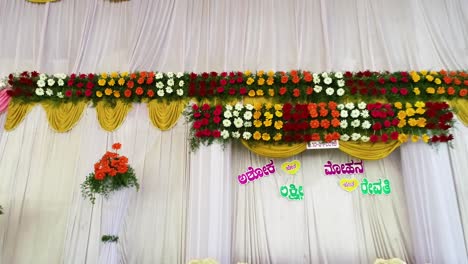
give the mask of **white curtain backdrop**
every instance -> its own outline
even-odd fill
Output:
[[[453,148],[447,150],[442,145],[438,153],[429,148],[417,165],[409,155],[418,145],[403,149],[400,163],[398,151],[380,162],[369,162],[369,177],[388,177],[395,186],[390,197],[363,197],[335,189],[337,183],[319,175],[324,159],[347,160],[346,156],[337,152],[307,153],[299,156],[304,165],[302,178],[306,195],[305,200],[296,204],[270,197],[274,189],[274,176],[251,186],[238,186],[234,177],[249,164],[260,164],[266,161],[236,146],[225,148],[214,146],[189,154],[188,128],[182,119],[171,131],[162,132],[151,125],[145,105],[135,105],[122,126],[111,134],[100,129],[94,108],[88,108],[75,128],[68,133],[58,134],[48,126],[43,109],[35,107],[20,126],[10,132],[3,131],[5,114],[0,115],[0,200],[6,211],[0,219],[0,263],[97,263],[100,250],[101,202],[93,206],[81,197],[79,186],[94,164],[111,144],[119,140],[123,145],[122,153],[128,156],[141,184],[141,190],[131,198],[122,236],[119,241],[125,263],[183,263],[192,258],[212,257],[224,263],[247,261],[251,263],[284,263],[286,259],[296,263],[339,263],[345,260],[354,263],[369,262],[374,258],[395,256],[418,263],[454,260],[463,264],[467,257],[468,201],[466,178],[467,135],[466,128],[459,126]],[[351,70],[468,69],[468,3],[464,0],[443,1],[399,0],[391,1],[347,0],[251,1],[206,0],[198,1],[175,0],[169,1],[137,0],[115,3],[104,0],[66,0],[44,5],[32,4],[25,1],[0,0],[0,77],[16,71],[33,70],[52,73],[91,72],[135,70],[184,71],[277,70],[306,69],[314,71]],[[439,198],[451,203],[434,212],[417,214],[414,195],[421,193],[405,182],[420,172],[419,166],[431,166],[436,152],[440,166],[446,168],[439,177],[453,191]],[[448,214],[458,233],[447,234],[453,241],[437,249],[432,233],[448,229],[437,221]],[[431,219],[421,226],[421,233],[413,225],[423,219]],[[457,245],[446,251],[441,250],[456,241]],[[287,212],[291,217],[282,216],[277,208]],[[433,198],[421,202],[425,207]],[[434,177],[436,170],[427,173]]]

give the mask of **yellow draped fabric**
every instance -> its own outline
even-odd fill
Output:
[[[72,129],[80,119],[83,112],[88,103],[81,101],[77,103],[67,102],[69,103],[55,103],[48,101],[43,101],[42,105],[47,114],[47,118],[51,127],[58,132],[66,132]]]
[[[244,140],[241,140],[242,144],[251,151],[259,155],[271,158],[284,158],[293,156],[298,154],[306,150],[306,143],[301,143],[290,145],[285,144],[283,145],[268,145],[255,142],[256,143],[252,144]]]
[[[468,126],[468,103],[466,100],[462,99],[456,99],[458,100],[453,100],[449,102],[451,106],[451,107],[455,109],[455,112],[459,120],[466,126]]]
[[[43,3],[52,2],[61,1],[59,0],[27,0],[28,2],[37,3]]]
[[[374,160],[383,159],[391,153],[402,144],[400,141],[393,141],[389,143],[385,143],[381,142],[373,143],[367,142],[365,143],[347,142],[340,141],[340,150],[352,156],[359,158],[363,160]]]
[[[19,102],[15,100],[11,100],[8,106],[7,115],[4,127],[6,131],[10,131],[14,129],[23,121],[25,117],[31,110],[35,103],[25,103]]]
[[[112,131],[117,129],[123,122],[132,106],[132,104],[124,102],[120,100],[117,100],[115,105],[111,105],[110,103],[102,101],[97,103],[96,109],[98,120],[102,128],[107,131]]]
[[[159,102],[155,100],[151,100],[147,105],[149,112],[149,117],[152,122],[154,126],[158,127],[161,130],[168,130],[176,124],[186,105],[186,101],[174,101],[169,103],[165,102]]]

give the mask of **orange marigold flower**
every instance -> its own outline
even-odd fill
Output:
[[[331,122],[331,124],[333,127],[337,127],[340,126],[340,120],[336,118],[333,118]]]
[[[443,79],[445,84],[451,84],[452,82],[452,78],[448,77],[450,76],[445,76]]]
[[[140,77],[145,78],[147,76],[147,72],[143,71],[141,72],[140,73]]]
[[[279,90],[279,94],[282,95],[283,95],[287,92],[287,88],[285,87],[281,87]]]
[[[142,87],[137,87],[135,93],[138,95],[142,95],[144,91]]]
[[[105,176],[105,173],[100,171],[100,172],[95,173],[95,179],[98,180],[104,180]]]
[[[447,71],[443,69],[442,70],[441,69],[439,73],[444,76],[445,75],[447,75]]]
[[[293,91],[293,96],[295,97],[299,97],[300,95],[300,90],[297,88],[296,87]]]
[[[308,109],[309,111],[312,110],[316,110],[317,106],[315,103],[309,103],[308,105]]]
[[[332,110],[331,112],[331,116],[335,118],[339,117],[340,116],[340,112],[337,110]]]
[[[314,119],[315,120],[310,121],[310,127],[314,129],[317,128],[319,128],[320,124],[318,120]]]
[[[288,76],[284,75],[281,77],[281,83],[286,84],[288,81]]]
[[[465,86],[468,86],[468,80],[464,80],[464,82],[463,82]]]
[[[130,79],[136,79],[137,77],[138,76],[134,73],[131,73],[130,75]]]
[[[320,124],[321,126],[322,127],[326,129],[328,129],[330,125],[330,121],[326,119],[322,119],[324,120],[321,120]]]
[[[460,79],[456,78],[454,80],[454,84],[456,85],[460,85],[462,83]]]
[[[453,71],[451,71],[450,74],[450,76],[456,76],[457,74],[457,72]]]
[[[317,133],[313,133],[311,137],[311,140],[314,141],[319,141],[321,138],[319,134]]]
[[[318,111],[320,112],[320,116],[325,117],[328,115],[328,110],[324,108],[322,108]]]
[[[138,84],[143,84],[145,81],[146,80],[142,77],[140,77],[137,81]]]
[[[149,77],[146,81],[146,85],[147,83],[148,85],[153,83],[154,80],[153,77]]]
[[[292,75],[290,76],[297,76],[298,74],[299,73],[295,70],[291,70],[290,74]]]
[[[313,77],[310,73],[306,72],[304,72],[304,76],[303,78],[305,82],[312,82],[313,78]]]
[[[131,96],[132,92],[131,90],[127,89],[124,91],[124,96],[128,98],[129,97]]]
[[[333,101],[329,101],[331,102],[328,102],[328,108],[331,110],[333,110],[337,108],[337,103]]]
[[[459,72],[459,76],[465,78],[463,77],[467,77],[468,75],[466,72]]]
[[[155,77],[155,73],[153,72],[149,72],[148,74],[148,78],[154,78]]]
[[[132,88],[134,87],[134,82],[130,80],[127,82],[127,87],[131,89]]]
[[[318,106],[321,108],[326,108],[327,104],[327,103],[324,102],[320,102],[319,104],[318,102]]]
[[[456,91],[455,90],[454,88],[450,86],[450,87],[447,88],[447,94],[450,95],[454,95]]]
[[[309,110],[309,113],[312,118],[314,118],[318,117],[318,113],[316,109],[313,109]]]
[[[293,76],[292,81],[292,82],[296,84],[299,83],[300,79],[299,76],[295,75],[297,76]]]
[[[309,86],[306,88],[306,93],[307,95],[311,95],[313,92],[313,88]]]
[[[153,90],[151,89],[150,88],[147,92],[148,97],[152,98],[152,96],[153,98],[155,94]]]
[[[117,150],[119,150],[121,147],[121,143],[117,143],[119,142],[115,143],[112,145],[112,149]]]
[[[325,138],[325,142],[331,142],[333,139],[333,135],[331,134],[326,134]]]
[[[445,88],[441,86],[442,87],[438,87],[437,92],[437,94],[444,94],[445,92]]]
[[[466,89],[462,89],[459,91],[459,95],[462,97],[466,96],[468,92],[468,90]]]

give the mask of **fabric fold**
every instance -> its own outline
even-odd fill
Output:
[[[71,102],[63,103],[56,103],[49,101],[43,101],[41,104],[46,112],[48,121],[51,127],[58,132],[66,132],[72,129],[77,123],[80,119],[84,110],[87,105],[87,102],[82,101],[75,103]]]
[[[110,132],[115,130],[119,128],[124,121],[128,113],[132,107],[131,103],[122,102],[121,100],[115,101],[115,105],[111,105],[111,103],[102,101],[97,103],[96,108],[97,117],[100,124],[103,129]]]
[[[153,100],[149,102],[148,101],[147,105],[149,113],[149,117],[153,125],[157,127],[161,130],[168,130],[172,128],[176,124],[180,117],[186,105],[185,101],[161,102],[155,101],[157,100]]]
[[[25,103],[13,100],[8,104],[7,116],[4,127],[6,131],[10,131],[15,129],[24,119],[26,116],[31,110],[35,103]]]

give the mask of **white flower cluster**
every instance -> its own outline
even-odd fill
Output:
[[[162,97],[166,94],[172,94],[175,90],[177,95],[179,96],[183,96],[184,92],[183,87],[185,83],[183,79],[180,79],[185,75],[181,72],[176,73],[170,72],[165,73],[167,79],[166,81],[162,80],[164,79],[164,73],[160,72],[157,72],[155,76],[156,82],[155,86],[158,88],[156,92],[158,96]]]
[[[325,93],[330,96],[336,93],[338,96],[342,96],[345,94],[345,90],[342,88],[345,86],[345,82],[343,79],[343,73],[339,72],[331,73],[324,72],[320,74],[314,72],[313,77],[314,87],[313,89],[315,93],[319,93],[323,90],[325,89]],[[334,82],[338,88],[338,89],[335,90],[335,88],[331,87]],[[324,88],[321,84],[323,83],[325,87]]]
[[[221,136],[223,139],[227,139],[230,137],[237,139],[241,137],[247,140],[251,138],[252,134],[247,131],[241,131],[241,128],[246,127],[252,127],[253,109],[254,109],[253,105],[249,104],[244,105],[240,103],[238,103],[233,106],[229,105],[225,105],[225,110],[223,116],[222,124],[224,128],[221,132]]]
[[[356,105],[352,102],[344,104],[340,104],[336,107],[340,112],[340,126],[342,129],[346,129],[350,127],[352,129],[360,129],[367,130],[371,128],[371,124],[369,120],[369,112],[367,109],[367,105],[364,101]],[[363,142],[367,142],[371,139],[368,136],[362,135],[359,133],[354,132],[350,134],[346,133],[342,133],[340,139],[343,141],[350,141],[348,140],[356,141],[360,140]]]
[[[8,84],[7,77],[2,77],[4,78],[0,78],[0,90],[1,90],[8,86]]]
[[[43,73],[39,75],[39,79],[36,83],[38,87],[35,90],[36,95],[41,96],[45,95],[49,96],[49,97],[54,95],[54,92],[51,87],[52,87],[56,84],[60,87],[64,86],[65,84],[64,80],[67,76],[66,74],[62,73],[57,73],[53,75],[49,76],[47,74]],[[61,92],[57,92],[57,97],[62,98],[63,98],[63,94]]]

